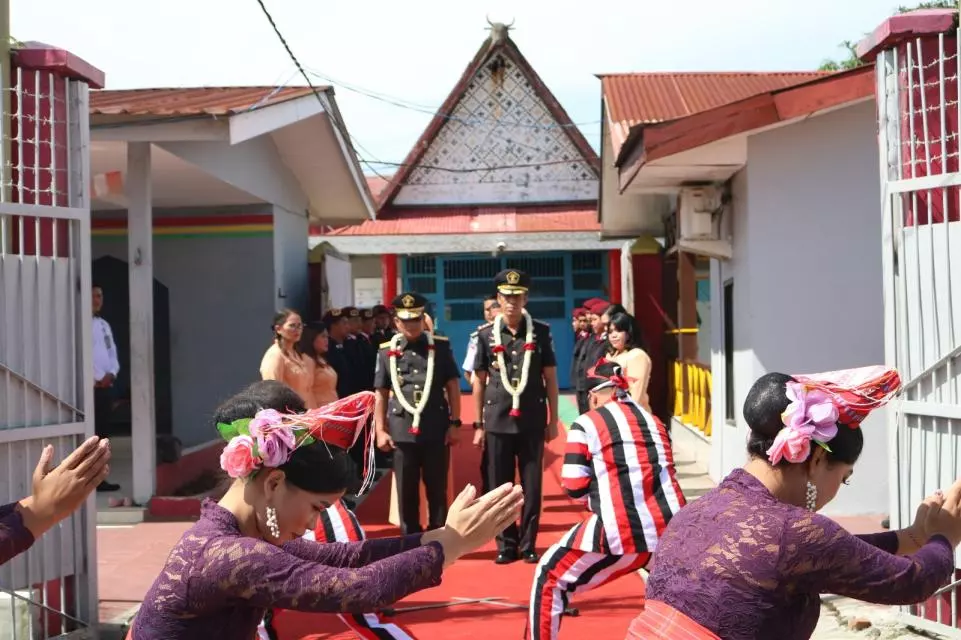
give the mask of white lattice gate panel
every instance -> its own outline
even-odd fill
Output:
[[[961,367],[961,252],[961,201],[959,161],[958,40],[955,32],[911,39],[880,53],[877,60],[879,131],[882,197],[884,212],[883,250],[886,347],[888,362],[897,366],[905,383],[904,394],[890,415],[890,442],[895,453],[892,467],[892,526],[908,526],[921,499],[961,477],[961,395],[959,391]],[[956,584],[952,582],[924,604],[905,608],[911,624],[961,638],[961,615]]]
[[[10,111],[0,115],[4,123],[0,191],[0,504],[12,503],[30,494],[33,470],[45,445],[53,445],[58,463],[94,431],[92,411],[90,237],[88,89],[85,83],[70,81],[48,72],[16,71],[8,100]],[[92,497],[86,506],[42,536],[29,551],[0,567],[0,640],[33,640],[50,637],[97,622],[95,525],[90,515]]]

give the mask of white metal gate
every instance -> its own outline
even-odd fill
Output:
[[[910,526],[918,504],[927,495],[961,477],[961,408],[959,392],[961,373],[961,239],[961,169],[959,163],[958,37],[956,32],[912,39],[878,54],[877,65],[881,186],[884,211],[883,252],[886,351],[888,364],[898,367],[905,384],[903,398],[889,414],[889,441],[894,457],[891,466],[892,526]],[[961,638],[958,586],[952,582],[926,603],[903,609],[911,624]]]
[[[90,333],[91,327],[89,123],[87,85],[45,72],[16,70],[3,104],[10,110],[1,114],[5,144],[0,149],[3,184],[0,193],[0,505],[13,502],[31,493],[31,476],[44,445],[53,444],[59,461],[93,432],[93,404]],[[49,638],[97,622],[95,505],[92,497],[86,507],[49,531],[29,551],[0,567],[0,640]]]

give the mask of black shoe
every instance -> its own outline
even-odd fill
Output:
[[[537,564],[539,560],[539,556],[534,550],[530,550],[521,553],[521,558],[525,563],[532,564]]]
[[[517,552],[514,550],[506,550],[498,553],[498,554],[495,560],[495,564],[502,565],[510,564],[517,561],[519,558]]]
[[[113,492],[118,491],[121,489],[120,485],[108,482],[109,481],[103,481],[98,486],[96,490],[98,493],[103,492]]]

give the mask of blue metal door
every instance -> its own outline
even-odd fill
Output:
[[[492,279],[498,271],[510,267],[526,271],[532,276],[533,284],[528,303],[528,311],[536,319],[550,323],[558,361],[558,379],[561,389],[570,387],[569,375],[573,348],[573,335],[569,312],[588,298],[603,296],[607,278],[605,252],[570,252],[566,253],[521,253],[495,257],[487,255],[417,256],[405,258],[402,267],[403,288],[418,291],[430,300],[430,313],[435,321],[436,329],[448,337],[460,366],[465,356],[470,335],[483,321],[482,299],[493,292]]]

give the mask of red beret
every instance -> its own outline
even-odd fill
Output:
[[[588,310],[593,314],[597,315],[601,315],[610,306],[609,302],[599,299],[594,299],[588,307],[587,305]]]

